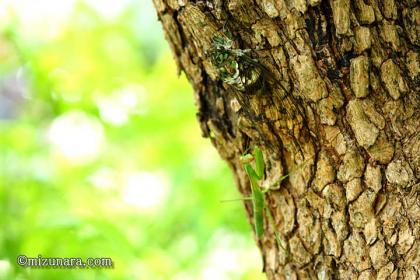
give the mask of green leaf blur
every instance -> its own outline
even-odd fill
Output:
[[[176,76],[177,70],[150,1],[49,0],[39,1],[19,0],[0,3],[0,279],[263,279],[260,259],[241,203],[220,203],[221,200],[238,197],[230,171],[207,139],[202,138],[196,117],[192,90],[184,75]],[[16,264],[17,255],[52,257],[110,257],[113,261],[114,267],[89,269],[25,268]]]

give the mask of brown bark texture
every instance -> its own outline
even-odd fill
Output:
[[[274,224],[265,217],[263,237],[256,240],[262,252],[264,271],[269,279],[420,279],[420,273],[420,182],[420,97],[420,4],[414,0],[254,0],[217,0],[213,1],[153,0],[180,71],[184,71],[193,86],[198,118],[204,137],[208,137],[232,169],[240,192],[247,197],[251,192],[249,182],[239,158],[250,147],[257,145],[263,151],[266,167],[264,185],[275,185],[266,195],[267,205],[274,218]],[[232,67],[218,64],[211,56],[221,50],[233,57]],[[285,249],[276,244],[275,232],[284,240]],[[246,202],[245,206],[252,224],[252,203]],[[216,38],[223,39],[226,46],[217,48]],[[291,175],[280,184],[274,184],[284,174]]]

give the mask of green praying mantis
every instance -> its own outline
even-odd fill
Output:
[[[259,147],[255,145],[253,155],[248,153],[240,157],[240,159],[243,165],[245,171],[250,181],[251,187],[251,197],[245,198],[243,199],[252,201],[253,211],[253,215],[255,230],[256,234],[259,240],[263,236],[264,232],[264,211],[266,211],[268,217],[273,227],[275,228],[274,219],[269,209],[266,204],[265,195],[270,189],[270,187],[264,188],[260,185],[260,181],[264,179],[265,167],[263,155]],[[277,231],[275,229],[275,234],[277,243],[279,247],[285,250],[285,248]],[[280,177],[276,184],[280,183],[290,175],[287,174],[281,177]],[[255,170],[251,164],[255,160]]]
[[[286,244],[282,239],[276,228],[275,222],[266,201],[265,194],[271,190],[275,186],[277,186],[294,172],[290,172],[280,177],[275,183],[268,187],[262,186],[261,182],[264,178],[265,174],[265,167],[264,158],[261,150],[258,146],[254,146],[252,154],[247,152],[240,157],[240,160],[251,184],[251,196],[240,199],[241,200],[252,200],[253,218],[256,236],[260,241],[264,234],[264,211],[270,223],[274,230],[276,241],[279,248],[285,251],[287,256],[289,256],[289,250],[282,244]],[[251,165],[254,163],[255,168]],[[302,165],[306,165],[305,161]]]

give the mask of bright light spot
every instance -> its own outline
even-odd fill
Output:
[[[175,254],[181,258],[185,258],[185,259],[189,258],[195,254],[196,254],[198,250],[198,246],[197,237],[192,235],[183,235],[180,239],[176,240],[173,241],[173,251],[177,253]],[[172,247],[171,250],[172,252]]]
[[[146,112],[146,99],[147,95],[144,87],[140,85],[129,85],[125,87],[106,96],[101,96],[97,98],[97,101],[101,117],[105,121],[112,124],[117,125],[121,125],[127,122],[129,118],[130,114],[136,113],[140,114]]]
[[[102,16],[106,18],[114,18],[122,14],[129,6],[133,0],[122,0],[118,1],[112,0],[46,0],[39,1],[27,0],[0,0],[0,22],[5,16],[14,15],[19,19],[20,26],[20,32],[39,38],[49,39],[58,36],[66,25],[69,23],[69,19],[77,3],[82,2],[88,5]]]
[[[199,278],[204,280],[217,279],[240,279],[241,274],[246,273],[245,269],[258,271],[262,268],[258,267],[261,261],[257,248],[248,242],[241,236],[237,235],[221,230],[214,234],[210,242],[211,247],[214,248],[204,260],[203,269],[200,274]]]
[[[93,8],[100,14],[104,17],[109,18],[114,18],[120,15],[129,5],[132,1],[130,0],[118,0],[120,1],[112,0],[85,0],[89,6]]]
[[[116,172],[112,169],[106,167],[102,167],[94,172],[89,178],[90,183],[94,186],[99,189],[110,189],[116,186],[117,184],[117,176]]]
[[[166,196],[169,188],[169,184],[167,179],[165,175],[161,173],[138,172],[127,176],[125,184],[123,191],[123,201],[128,204],[145,210],[152,210],[157,207],[163,203]]]
[[[9,1],[5,0],[0,0],[0,25],[3,26],[7,26],[7,23],[10,23],[11,17],[11,13],[10,0]]]
[[[49,129],[48,136],[55,150],[62,156],[71,162],[77,164],[84,164],[96,158],[100,152],[104,139],[104,133],[101,123],[95,118],[91,117],[84,113],[79,111],[70,111],[59,117],[54,120]]]
[[[10,9],[11,13],[16,15],[22,25],[21,26],[24,33],[33,35],[38,38],[50,38],[59,35],[62,29],[67,22],[75,4],[76,0],[59,0],[61,1],[51,0],[36,1],[30,0],[15,0],[11,1],[7,1],[6,6]]]
[[[196,165],[195,171],[198,177],[209,177],[214,176],[214,175],[220,167],[222,163],[222,162],[214,147],[213,147],[209,145],[205,145],[204,147],[200,149],[198,153],[194,153],[196,154],[195,161],[195,167]]]
[[[5,279],[9,278],[7,277],[11,272],[12,268],[11,263],[7,260],[0,260],[0,279]]]
[[[233,250],[224,248],[220,248],[213,251],[209,258],[207,266],[203,269],[202,274],[202,279],[206,280],[215,279],[231,279],[230,273],[237,271],[240,271],[242,265],[237,262],[237,253]]]

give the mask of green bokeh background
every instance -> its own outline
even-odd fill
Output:
[[[219,203],[222,199],[238,198],[230,171],[207,139],[202,138],[195,116],[192,90],[184,76],[178,77],[174,61],[165,41],[151,1],[133,0],[118,1],[106,0],[78,1],[74,0],[0,1],[0,279],[263,279],[260,256],[256,247],[241,203]],[[36,269],[22,268],[16,264],[16,257],[23,254],[32,257],[111,257],[114,263],[113,269]]]

